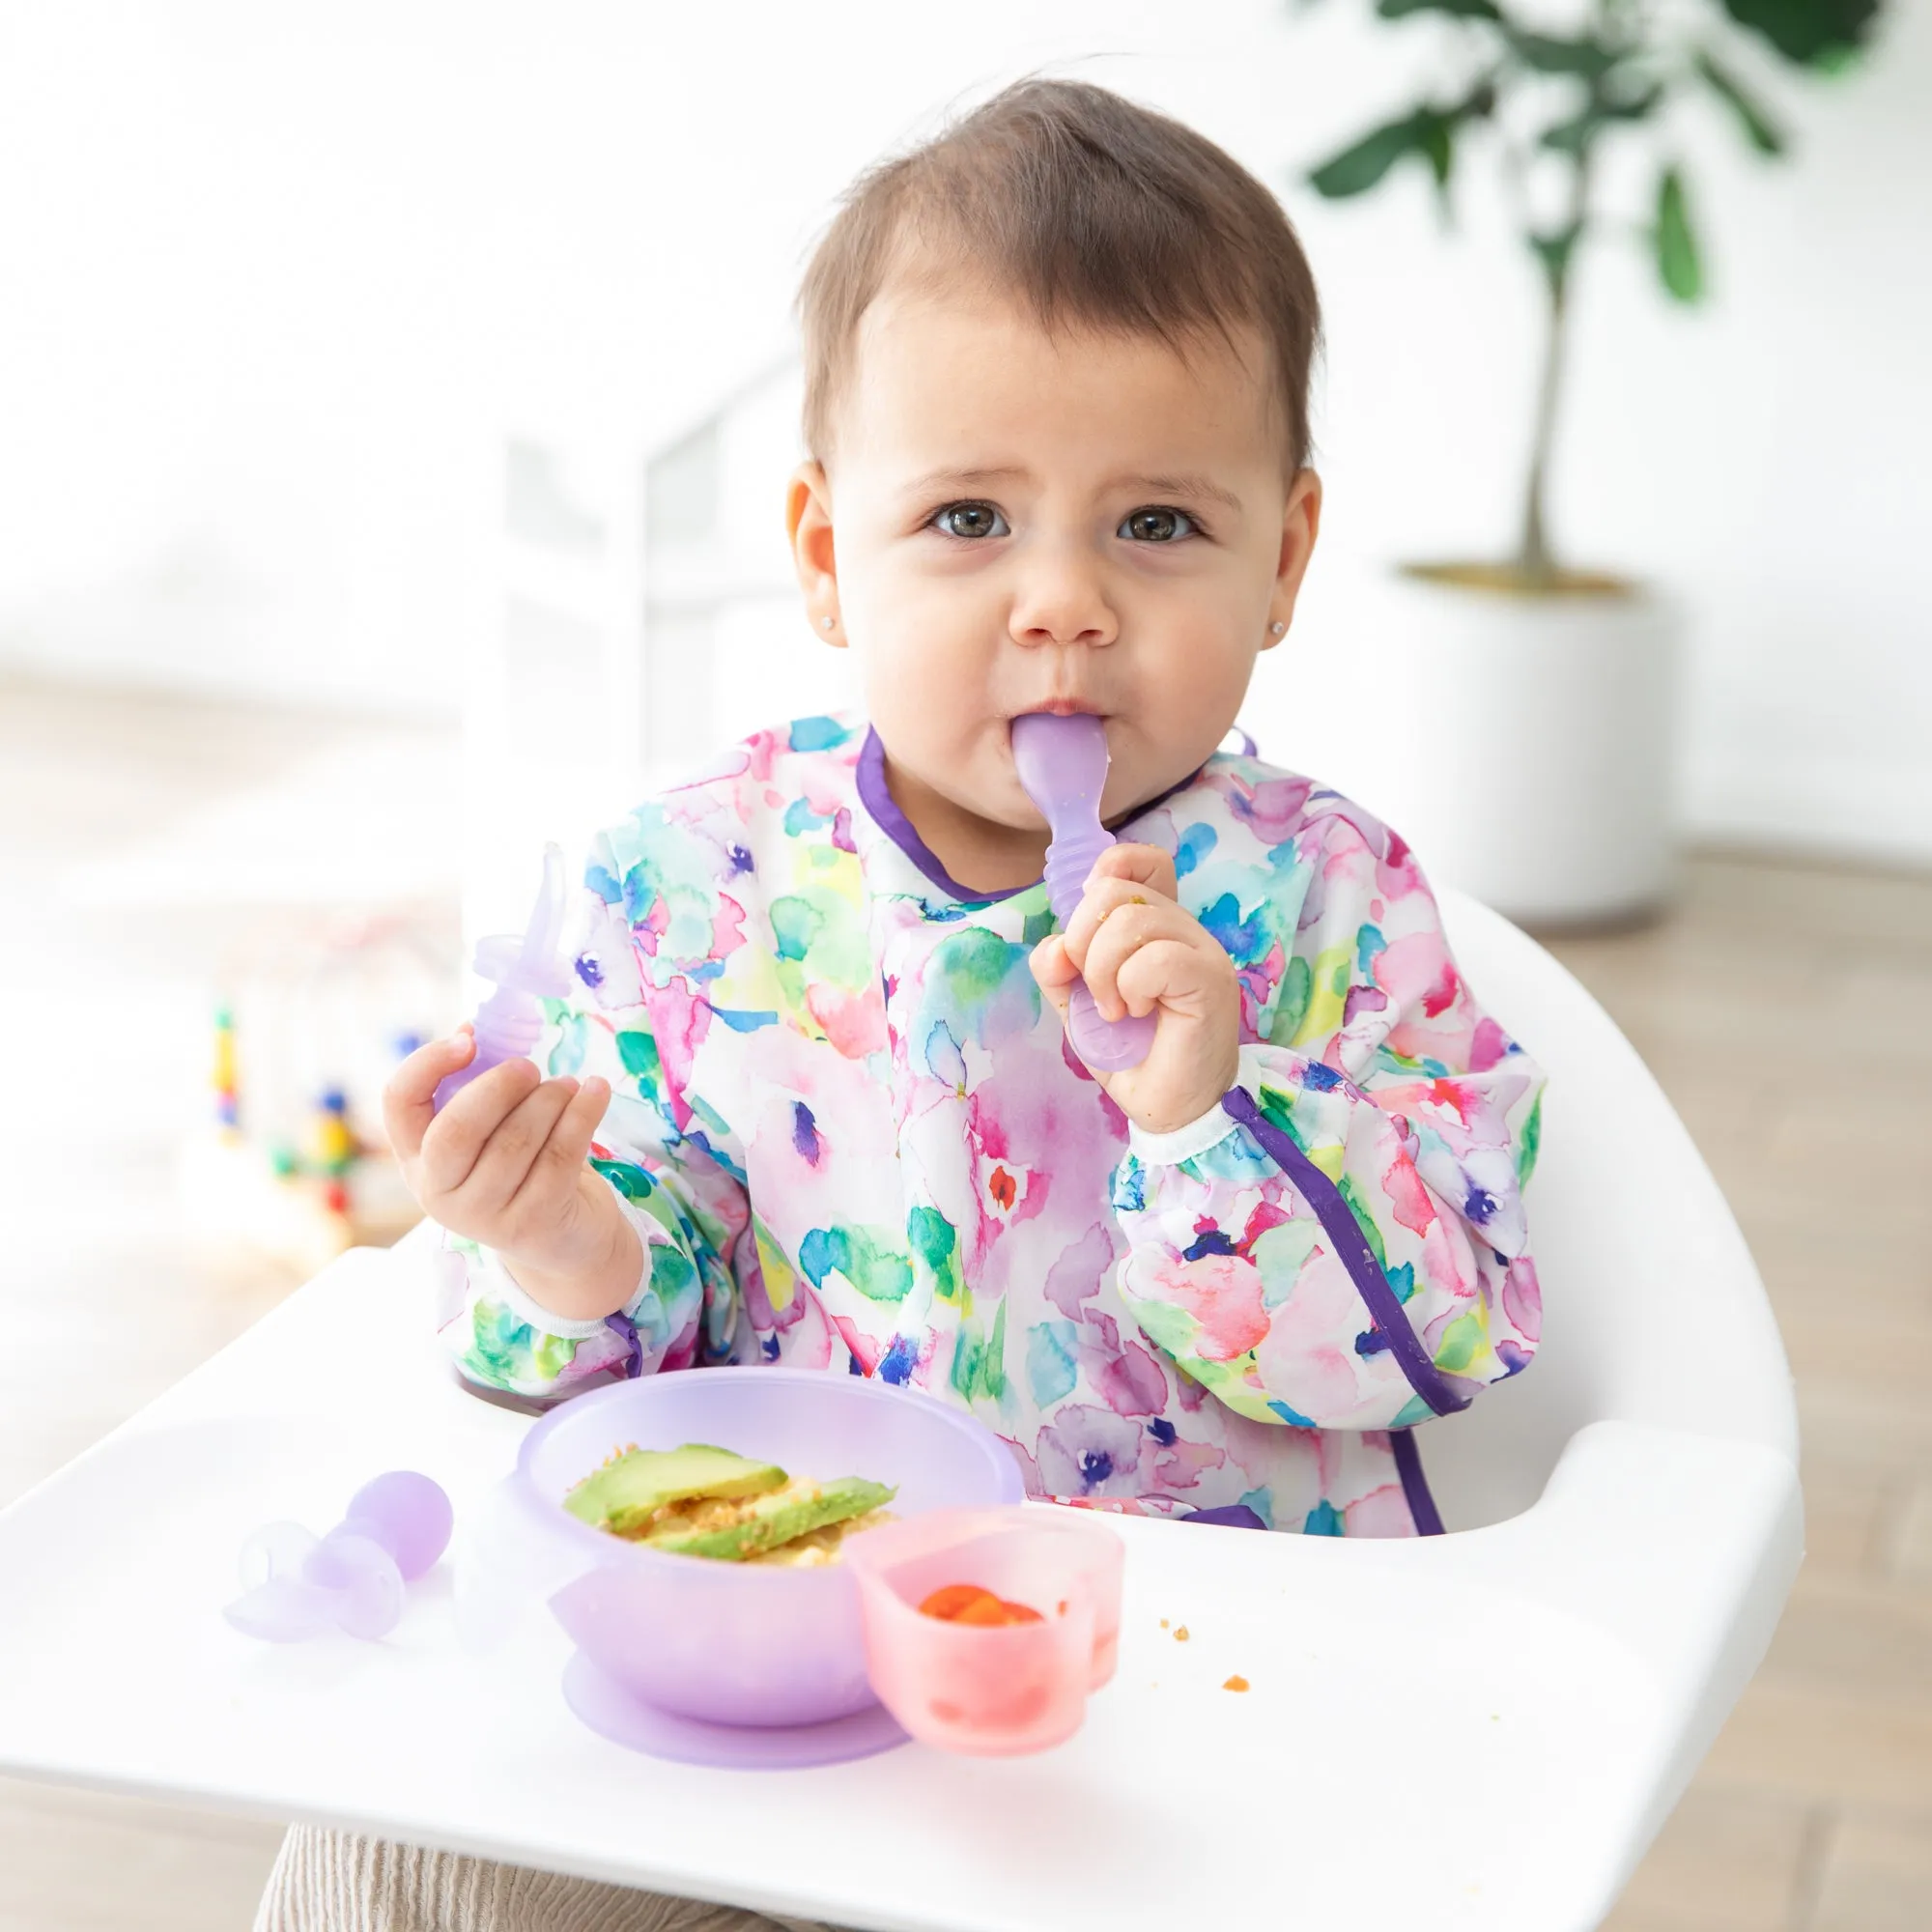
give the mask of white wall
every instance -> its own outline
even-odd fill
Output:
[[[1347,648],[1350,577],[1389,556],[1501,548],[1511,533],[1534,349],[1534,287],[1513,241],[1471,195],[1460,236],[1444,235],[1419,180],[1353,207],[1318,204],[1293,177],[1405,94],[1435,29],[1378,27],[1361,0],[1296,13],[1264,0],[1188,7],[1125,0],[981,0],[965,14],[858,0],[810,10],[767,0],[706,9],[609,5],[43,6],[0,4],[0,657],[114,674],[417,707],[450,705],[479,621],[504,421],[619,420],[640,437],[682,419],[781,344],[800,251],[850,173],[957,97],[1037,64],[1065,64],[1184,114],[1286,190],[1324,287],[1331,351],[1318,416],[1330,518],[1297,648]],[[1869,73],[1833,90],[1779,88],[1801,139],[1795,167],[1757,168],[1716,123],[1686,127],[1717,296],[1701,315],[1667,310],[1634,252],[1602,251],[1586,264],[1556,525],[1577,558],[1642,571],[1677,588],[1696,620],[1687,781],[1695,823],[1707,831],[1932,857],[1932,774],[1919,747],[1932,716],[1932,563],[1918,533],[1918,452],[1932,437],[1932,275],[1922,244],[1932,233],[1932,8],[1901,8]],[[1293,654],[1271,662],[1261,709],[1293,702]]]

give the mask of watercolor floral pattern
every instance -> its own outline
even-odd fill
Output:
[[[587,871],[574,998],[552,1009],[551,1070],[605,1073],[614,1092],[592,1160],[622,1197],[647,1246],[638,1293],[605,1323],[564,1323],[530,1303],[495,1258],[463,1242],[463,1305],[445,1330],[462,1374],[485,1385],[544,1398],[609,1376],[761,1359],[911,1382],[967,1406],[1012,1446],[1032,1492],[1097,1508],[1226,1518],[1321,1534],[1408,1534],[1417,1524],[1393,1435],[1525,1367],[1538,1340],[1541,1302],[1520,1203],[1540,1137],[1541,1072],[1476,1003],[1450,957],[1431,893],[1401,839],[1342,797],[1248,757],[1220,755],[1121,831],[1174,853],[1182,899],[1235,959],[1241,996],[1240,1106],[1166,1137],[1140,1135],[1070,1055],[1026,964],[1053,922],[1042,886],[978,898],[949,884],[881,795],[877,746],[860,720],[805,719],[744,743],[710,775],[648,803],[598,839]]]

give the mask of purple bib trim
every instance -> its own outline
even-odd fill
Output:
[[[635,1322],[620,1313],[614,1313],[604,1319],[604,1325],[627,1344],[628,1354],[622,1372],[625,1378],[638,1378],[643,1374],[643,1350]]]
[[[1412,1389],[1438,1415],[1465,1408],[1470,1398],[1460,1396],[1427,1355],[1352,1212],[1334,1184],[1287,1135],[1263,1116],[1254,1098],[1238,1087],[1223,1097],[1223,1111],[1246,1129],[1291,1179],[1314,1210],[1334,1250],[1348,1271],[1378,1329],[1382,1333]]]
[[[862,806],[891,840],[928,881],[955,899],[976,903],[996,903],[1034,889],[1040,881],[996,891],[974,890],[953,879],[892,797],[886,777],[883,745],[874,728],[868,726],[856,767],[856,787]],[[1136,809],[1123,827],[1192,786],[1204,766]]]
[[[953,898],[977,902],[995,902],[1031,889],[1027,885],[995,892],[977,892],[952,879],[892,797],[886,779],[883,745],[875,730],[869,726],[858,760],[856,779],[858,794],[865,809],[894,843],[928,880]]]
[[[1268,1525],[1251,1506],[1239,1503],[1206,1509],[1196,1509],[1179,1521],[1265,1531]]]
[[[1409,1429],[1389,1431],[1389,1442],[1403,1489],[1418,1534],[1428,1536],[1444,1535],[1444,1527],[1424,1474],[1418,1449]]]

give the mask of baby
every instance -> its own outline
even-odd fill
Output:
[[[786,515],[808,618],[822,644],[857,653],[865,716],[813,717],[761,734],[601,837],[588,864],[587,928],[543,1076],[525,1060],[487,1072],[433,1118],[432,1091],[474,1050],[466,1032],[412,1055],[385,1094],[388,1129],[416,1197],[462,1259],[467,1293],[447,1331],[461,1374],[484,1388],[544,1403],[615,1377],[759,1360],[909,1382],[968,1408],[1011,1446],[1032,1494],[1094,1507],[1337,1536],[1439,1531],[1409,1429],[1526,1366],[1539,1334],[1539,1297],[1520,1196],[1537,1149],[1540,1073],[1462,982],[1425,881],[1400,838],[1320,783],[1222,751],[1259,655],[1286,636],[1318,533],[1321,487],[1309,467],[1307,386],[1319,322],[1311,272],[1275,199],[1221,151],[1185,128],[1090,86],[1030,80],[859,183],[814,255],[802,292],[808,460],[791,477]],[[1112,753],[1102,813],[1118,835],[1063,931],[1039,883],[1047,832],[1015,775],[1010,723],[1037,711],[1098,714]],[[1061,1024],[1079,975],[1105,1015],[1156,1016],[1145,1064],[1096,1077],[1069,1049]]]

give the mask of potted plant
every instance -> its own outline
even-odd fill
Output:
[[[1526,26],[1498,0],[1376,0],[1381,19],[1449,15],[1458,25],[1454,70],[1435,92],[1310,170],[1307,184],[1327,199],[1361,196],[1411,162],[1425,167],[1443,198],[1464,151],[1486,152],[1512,204],[1543,293],[1543,343],[1515,551],[1503,560],[1406,562],[1391,576],[1375,634],[1350,646],[1350,673],[1405,695],[1408,738],[1381,713],[1374,732],[1337,740],[1343,770],[1323,771],[1409,833],[1432,868],[1520,920],[1545,924],[1608,922],[1652,910],[1667,891],[1672,850],[1672,706],[1677,625],[1669,603],[1645,584],[1574,565],[1550,526],[1549,479],[1558,440],[1575,273],[1579,253],[1600,235],[1638,235],[1669,299],[1693,304],[1704,291],[1704,270],[1669,114],[1682,101],[1720,113],[1761,157],[1778,157],[1787,147],[1777,120],[1744,80],[1734,40],[1751,37],[1801,70],[1836,71],[1866,43],[1879,0],[1706,0],[1665,11],[1633,0],[1589,0],[1569,32]],[[1602,159],[1608,143],[1642,143],[1655,185],[1647,227],[1610,219],[1601,200]]]

